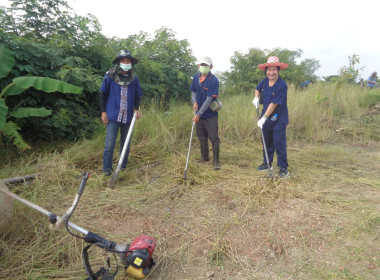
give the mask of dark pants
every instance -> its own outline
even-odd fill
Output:
[[[280,167],[287,168],[288,166],[287,158],[286,139],[286,129],[280,130],[270,130],[262,129],[263,132],[266,146],[269,160],[271,162],[273,162],[274,152],[276,152],[277,156],[277,165]],[[264,163],[267,164],[265,154],[263,150]]]
[[[128,132],[131,123],[121,124],[121,123],[109,121],[107,125],[106,132],[105,146],[103,156],[103,172],[107,173],[111,173],[113,170],[112,164],[113,154],[116,142],[117,134],[120,129],[120,154],[121,154]],[[126,168],[128,161],[129,152],[130,148],[130,142],[129,144],[122,164],[122,168]]]
[[[209,138],[213,146],[215,145],[219,145],[220,143],[220,139],[218,135],[218,116],[214,116],[214,117],[204,119],[200,119],[200,120],[196,125],[196,132],[200,142],[207,142]]]

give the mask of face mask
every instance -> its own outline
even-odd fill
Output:
[[[120,68],[124,71],[129,71],[132,67],[132,65],[130,64],[126,64],[120,63]]]
[[[210,66],[200,66],[199,69],[202,75],[203,74],[204,75],[209,73],[210,69]]]

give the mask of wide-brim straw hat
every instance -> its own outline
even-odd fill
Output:
[[[261,64],[257,66],[260,70],[265,71],[265,68],[268,67],[275,67],[279,66],[281,71],[282,70],[288,68],[288,64],[279,62],[279,58],[275,56],[272,56],[268,58],[267,63],[263,64]]]

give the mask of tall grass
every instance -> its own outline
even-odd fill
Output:
[[[380,90],[369,90],[354,86],[345,86],[336,92],[333,84],[317,83],[302,91],[297,90],[290,86],[288,92],[289,124],[287,130],[288,143],[301,141],[312,142],[340,142],[364,144],[379,140],[380,130],[380,115],[368,115],[370,106],[380,102]],[[143,116],[136,123],[132,139],[133,143],[131,157],[132,162],[156,162],[174,154],[183,157],[188,146],[193,114],[191,104],[179,104],[171,103],[167,112],[158,111],[154,106],[140,108]],[[219,115],[219,129],[222,145],[233,145],[237,143],[249,143],[259,141],[260,137],[259,131],[256,125],[257,119],[256,111],[251,103],[253,94],[244,94],[225,96],[222,92],[219,99],[224,103]],[[83,167],[89,171],[93,167],[101,165],[105,134],[105,127],[100,124],[99,129],[92,138],[80,141],[59,154],[68,164]],[[32,166],[36,161],[41,161],[43,157],[41,153],[24,158],[23,166]],[[3,177],[11,177],[6,168],[2,169]],[[12,162],[2,161],[3,167],[11,166]],[[194,146],[197,147],[198,143],[194,132]],[[47,153],[56,153],[50,149]],[[118,156],[115,152],[116,161]]]
[[[371,206],[375,204],[379,185],[378,156],[373,154],[364,158],[360,152],[347,152],[345,148],[332,148],[308,146],[299,148],[298,143],[343,142],[365,145],[380,136],[379,115],[368,115],[369,106],[380,102],[380,90],[362,90],[357,87],[343,87],[337,93],[332,85],[314,84],[303,92],[289,88],[288,101],[290,122],[288,127],[290,170],[292,177],[288,180],[270,181],[262,178],[251,166],[261,163],[262,154],[256,112],[252,104],[252,95],[219,96],[224,105],[219,118],[222,170],[214,171],[211,164],[195,164],[195,159],[199,153],[199,144],[194,134],[188,177],[196,179],[196,184],[179,182],[174,178],[182,174],[186,159],[193,114],[191,104],[171,104],[167,112],[158,111],[153,107],[141,107],[142,118],[136,122],[128,169],[119,175],[116,188],[111,190],[103,186],[108,183],[101,170],[105,133],[102,124],[92,138],[80,141],[68,148],[23,157],[14,162],[3,163],[0,170],[0,179],[34,173],[42,174],[31,185],[12,188],[13,192],[57,214],[63,213],[71,204],[79,183],[77,177],[84,169],[92,174],[72,222],[117,242],[128,242],[141,233],[155,236],[158,245],[155,252],[158,263],[150,279],[203,279],[199,271],[214,271],[217,279],[228,279],[242,272],[242,279],[272,279],[273,274],[287,279],[340,279],[340,267],[349,264],[358,279],[372,279],[380,264],[373,264],[377,251],[375,245],[367,243],[368,238],[375,239],[379,216]],[[80,254],[84,244],[62,231],[51,233],[47,227],[47,218],[23,205],[16,203],[14,218],[5,230],[0,233],[0,279],[83,279],[84,275]],[[345,258],[353,258],[351,248],[341,243],[345,238],[355,251],[356,261],[346,263]],[[326,264],[328,257],[338,263],[337,267]],[[362,265],[375,266],[373,270],[361,271]],[[102,262],[104,258],[101,250],[95,261]],[[161,163],[149,169],[149,163]],[[339,275],[334,278],[326,274]],[[367,168],[369,161],[373,168]],[[124,279],[121,272],[118,279]]]
[[[297,140],[317,141],[324,142],[334,140],[337,136],[337,130],[342,129],[350,132],[353,125],[357,127],[360,122],[360,118],[368,112],[369,108],[362,100],[366,100],[370,95],[374,93],[354,86],[348,86],[342,87],[339,91],[335,91],[334,85],[324,84],[314,84],[305,91],[294,90],[290,90],[288,94],[288,104],[290,117],[289,134],[290,139]],[[376,91],[377,100],[380,102],[380,93]],[[345,135],[353,137],[352,133]]]
[[[322,142],[333,141],[337,135],[336,130],[342,127],[347,130],[346,137],[355,137],[353,127],[357,133],[358,129],[369,138],[378,132],[378,127],[368,122],[363,124],[363,118],[368,115],[370,105],[380,102],[380,90],[369,90],[354,86],[345,86],[336,92],[333,84],[316,83],[303,92],[290,87],[288,93],[289,122],[288,131],[289,140]],[[164,153],[183,150],[189,137],[191,125],[192,110],[190,105],[180,105],[172,104],[168,112],[161,112],[152,107],[143,109],[143,118],[138,121],[134,136],[134,140],[152,151]],[[259,137],[258,130],[256,126],[257,118],[256,112],[251,102],[254,95],[244,94],[225,96],[221,94],[219,99],[224,103],[219,115],[219,126],[221,138],[228,143],[251,141]]]

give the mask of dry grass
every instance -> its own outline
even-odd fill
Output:
[[[188,174],[195,182],[177,179],[183,175],[187,152],[188,137],[191,125],[186,118],[181,118],[185,109],[153,119],[156,125],[150,129],[148,119],[137,125],[145,130],[136,130],[128,170],[120,173],[114,191],[104,187],[109,182],[101,174],[102,134],[95,141],[84,141],[62,152],[51,152],[44,155],[23,158],[12,164],[5,165],[0,173],[3,178],[24,174],[25,169],[31,173],[40,172],[41,176],[30,185],[14,187],[12,191],[59,215],[70,206],[79,184],[77,177],[83,170],[93,172],[71,222],[119,243],[128,243],[142,233],[156,237],[157,245],[154,256],[158,264],[147,279],[227,279],[231,280],[272,279],[380,279],[380,236],[380,163],[379,142],[371,138],[366,142],[365,137],[354,140],[351,133],[328,136],[322,142],[305,140],[295,137],[289,142],[288,149],[291,177],[285,180],[274,180],[263,178],[266,173],[260,173],[254,169],[263,159],[257,131],[252,125],[254,118],[250,116],[249,97],[237,96],[234,100],[240,111],[225,109],[220,118],[222,140],[221,149],[221,171],[213,171],[211,164],[196,164],[195,160],[199,157],[199,142],[194,138]],[[48,229],[48,221],[45,216],[16,202],[14,218],[0,236],[0,279],[83,279],[85,275],[80,255],[84,244],[64,231],[52,232]],[[96,263],[100,265],[107,254],[95,249]],[[117,279],[130,279],[120,272]]]

